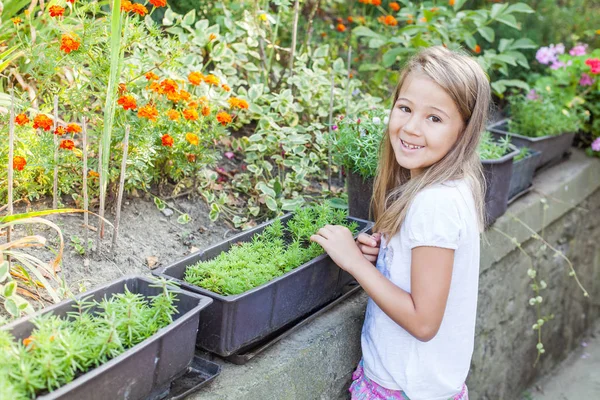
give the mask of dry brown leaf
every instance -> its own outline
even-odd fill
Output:
[[[156,267],[159,261],[158,257],[154,256],[150,256],[146,258],[147,263],[149,267],[150,268],[152,269]]]

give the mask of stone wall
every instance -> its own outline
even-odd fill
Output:
[[[519,399],[522,392],[539,376],[545,373],[577,346],[582,335],[600,315],[600,168],[600,160],[587,158],[580,151],[575,151],[571,159],[539,175],[535,182],[536,190],[516,201],[482,238],[480,284],[475,346],[468,383],[471,400]],[[215,358],[223,367],[221,375],[213,382],[189,399],[346,399],[351,372],[360,358],[360,334],[367,298],[366,293],[362,292],[286,338],[245,365],[237,366]],[[535,308],[529,305],[529,299],[533,296],[527,271],[531,266],[529,259],[508,239],[496,230],[515,238],[532,258],[539,277],[548,284],[543,292],[542,314],[554,314],[554,318],[542,327],[542,338],[546,351],[535,368],[537,334],[531,327],[536,321]],[[540,242],[522,225],[515,221],[514,216],[545,237],[550,245],[565,253],[572,262],[580,280],[591,296],[586,299],[569,273],[568,264],[549,249],[542,252]],[[541,199],[545,199],[548,208],[544,214]]]

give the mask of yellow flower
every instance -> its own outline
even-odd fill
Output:
[[[267,15],[263,13],[264,14],[260,14],[259,17],[263,22],[267,21]]]
[[[193,145],[196,146],[199,144],[199,140],[198,136],[192,133],[187,133],[185,137],[188,142]]]

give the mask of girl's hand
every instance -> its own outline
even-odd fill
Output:
[[[361,251],[354,240],[352,233],[349,229],[343,226],[335,225],[327,225],[320,229],[316,234],[311,236],[310,240],[317,243],[323,247],[323,248],[337,265],[344,270],[351,273],[351,269],[364,257]]]
[[[364,233],[359,234],[356,242],[364,257],[369,261],[374,264],[376,263],[380,249],[381,241],[381,233],[378,232],[371,235]]]

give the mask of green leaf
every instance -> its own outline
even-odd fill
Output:
[[[260,191],[264,194],[271,197],[276,197],[276,191],[271,188],[264,182],[260,182],[256,185],[256,189]]]
[[[7,297],[11,297],[15,292],[17,287],[17,282],[15,281],[10,281],[5,285],[3,293],[3,296],[9,298]]]
[[[475,48],[477,44],[475,38],[469,32],[465,32],[464,35],[464,40],[467,45],[467,46],[469,49],[473,49]]]
[[[313,58],[322,58],[326,57],[329,53],[329,45],[322,45],[315,49],[315,50],[313,54]]]
[[[185,214],[181,214],[177,219],[177,222],[180,224],[186,224],[190,222],[191,220],[188,214],[186,212]]]
[[[510,80],[499,80],[495,82],[499,82],[502,86],[508,86],[517,87],[522,89],[526,91],[530,91],[530,86],[525,82],[521,80],[512,79]]]
[[[497,19],[498,16],[502,15],[503,12],[508,8],[509,4],[505,3],[495,3],[492,7],[490,14],[491,19]]]
[[[498,81],[491,83],[491,86],[495,93],[500,94],[504,93],[506,89],[506,88],[503,84]]]
[[[252,72],[256,72],[260,71],[258,67],[253,63],[250,63],[248,62],[243,64],[243,68],[247,70],[248,71]]]
[[[352,30],[352,34],[353,34],[358,37],[369,37],[378,39],[382,40],[386,39],[383,36],[373,31],[367,27],[365,26],[360,26]]]
[[[508,15],[503,15],[499,16],[496,20],[514,28],[520,30],[520,28],[518,24],[517,23],[516,19],[513,15],[507,14]]]
[[[506,54],[499,54],[494,56],[494,59],[498,61],[504,62],[511,65],[515,66],[517,65],[516,60],[515,58]]]
[[[170,9],[172,8],[167,7],[162,22],[162,24],[166,26],[172,26],[175,18],[175,13]]]
[[[385,39],[373,38],[369,40],[369,48],[376,49],[382,47],[384,44],[385,46],[386,41]]]
[[[273,186],[277,197],[281,195],[283,188],[281,182],[280,183],[279,179],[276,179]],[[313,154],[315,153],[311,153],[311,155]]]
[[[456,0],[454,4],[453,8],[455,12],[461,9],[464,4],[467,1],[465,0]]]
[[[509,6],[507,10],[507,13],[534,13],[535,11],[525,3],[517,3]]]
[[[195,9],[191,9],[184,17],[182,21],[182,25],[192,26],[194,24],[195,18]]]
[[[519,49],[534,49],[538,47],[536,43],[530,39],[528,38],[523,38],[516,40],[510,47],[510,49],[514,50]]]
[[[8,278],[10,270],[9,269],[9,265],[8,261],[2,261],[0,264],[0,282],[2,282],[7,278]]]
[[[409,48],[403,47],[397,47],[387,51],[383,56],[382,61],[383,67],[388,68],[393,65],[396,61],[398,56],[402,54],[405,54],[410,53],[415,50]]]
[[[416,34],[426,29],[424,25],[408,25],[398,31],[398,34],[403,34],[411,36]]]
[[[273,211],[277,211],[278,207],[277,208],[277,203],[273,198],[269,196],[265,196],[265,202],[268,208]]]
[[[252,102],[256,101],[263,93],[264,89],[264,85],[262,84],[255,84],[250,87],[250,88],[248,92],[248,99]],[[259,112],[263,110],[261,108]]]
[[[495,33],[493,29],[489,27],[485,26],[487,27],[479,27],[478,31],[482,37],[486,40],[491,43],[493,42],[495,37]]]
[[[379,64],[361,64],[359,68],[360,73],[361,72],[370,71],[377,71],[383,69],[383,66]]]
[[[155,197],[154,198],[154,202],[158,209],[162,211],[163,210],[167,207],[166,206],[165,202],[160,199],[161,198]]]
[[[20,316],[20,312],[16,303],[13,299],[9,298],[6,298],[4,302],[4,306],[7,312],[13,316],[16,317]]]
[[[330,203],[331,207],[338,209],[348,209],[348,202],[340,198],[333,198],[329,200],[329,205]]]
[[[499,43],[498,50],[499,53],[502,53],[508,49],[511,48],[512,42],[513,44],[514,39],[508,39],[502,38]]]
[[[297,197],[293,199],[283,199],[282,202],[282,209],[286,211],[294,211],[299,207],[300,207],[305,204],[305,201],[303,197]]]

